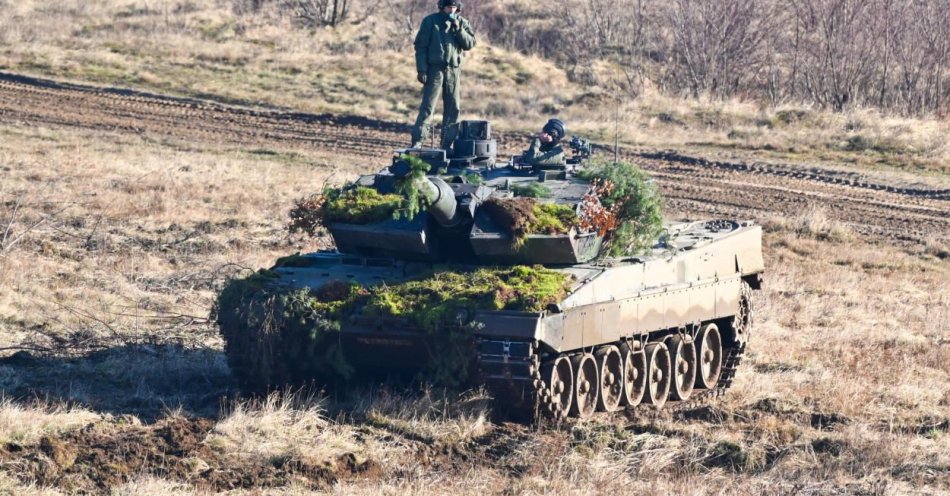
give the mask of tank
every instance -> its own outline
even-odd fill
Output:
[[[398,149],[389,168],[360,178],[348,188],[370,198],[404,198],[409,187],[419,208],[398,215],[366,216],[376,205],[353,203],[361,215],[323,218],[336,250],[288,256],[248,278],[231,282],[219,295],[217,316],[234,376],[249,390],[311,384],[337,386],[368,377],[375,379],[402,375],[455,386],[487,388],[499,410],[525,419],[584,417],[645,404],[660,408],[671,402],[689,402],[717,395],[730,386],[752,330],[753,292],[761,287],[764,268],[760,227],[749,221],[722,219],[667,224],[651,246],[635,254],[608,255],[612,231],[574,220],[555,229],[512,231],[519,204],[554,212],[581,215],[597,201],[597,182],[585,177],[591,145],[577,138],[571,141],[572,154],[561,167],[534,167],[515,158],[499,165],[487,121],[464,122],[456,158],[439,149]],[[518,192],[545,191],[544,197],[518,201]]]

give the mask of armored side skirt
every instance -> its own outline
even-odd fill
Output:
[[[649,333],[731,316],[738,310],[741,278],[737,275],[728,279],[644,292],[624,299],[581,306],[559,313],[546,314],[508,311],[477,313],[473,339],[479,337],[497,341],[538,342],[553,351],[562,352],[591,347]],[[399,327],[393,322],[375,322],[367,318],[344,324],[342,336],[348,360],[379,369],[396,370],[420,369],[440,351],[431,334]]]

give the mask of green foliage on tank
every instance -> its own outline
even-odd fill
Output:
[[[536,203],[533,208],[534,222],[531,223],[528,230],[529,234],[562,234],[566,233],[577,223],[578,219],[575,209],[571,206],[559,204],[547,203]]]
[[[339,340],[340,322],[350,316],[396,318],[429,334],[439,352],[432,357],[423,373],[426,380],[453,387],[468,379],[473,342],[470,332],[476,312],[483,310],[511,310],[538,311],[566,297],[570,280],[566,274],[541,267],[514,266],[501,268],[483,268],[467,271],[443,269],[425,273],[409,281],[366,287],[351,282],[331,281],[313,289],[286,289],[276,285],[277,272],[261,271],[243,279],[232,280],[221,292],[215,307],[218,320],[228,348],[229,362],[240,382],[256,390],[279,384],[299,385],[308,380],[318,380],[331,383],[350,379],[355,370],[347,361]]]
[[[331,223],[337,222],[351,224],[367,224],[381,222],[394,217],[403,204],[403,197],[396,194],[381,194],[376,189],[359,186],[350,186],[342,188],[326,187],[323,192],[298,199],[289,213],[290,221],[287,228],[290,233],[302,232],[314,237],[318,231]]]
[[[663,201],[656,185],[644,171],[634,164],[627,162],[614,162],[600,161],[579,172],[578,177],[596,184],[609,185],[605,194],[600,197],[601,203],[615,214],[617,219],[617,227],[610,235],[604,251],[605,256],[624,256],[641,254],[649,250],[663,231],[663,222],[662,215]]]
[[[426,176],[431,169],[429,164],[416,157],[408,155],[402,155],[402,159],[408,162],[410,167],[409,173],[396,182],[396,191],[401,200],[400,208],[395,211],[395,217],[410,220],[428,207],[431,199],[425,195]]]
[[[523,184],[516,184],[511,186],[511,189],[515,197],[540,198],[550,198],[552,194],[551,190],[542,184],[534,182]]]
[[[410,166],[409,173],[395,182],[395,193],[380,193],[377,189],[350,183],[341,187],[326,186],[321,193],[311,195],[298,199],[289,213],[290,221],[287,228],[290,233],[303,232],[313,237],[321,229],[334,223],[355,224],[361,225],[378,223],[391,219],[404,219],[411,220],[428,207],[430,200],[426,195],[425,183],[429,165],[415,157],[403,156]]]
[[[240,383],[250,390],[262,390],[270,386],[301,382],[291,379],[306,377],[312,379],[348,379],[353,373],[353,368],[344,359],[338,338],[339,328],[338,320],[344,307],[335,295],[322,296],[306,289],[294,290],[279,289],[273,286],[278,277],[275,272],[262,270],[246,278],[231,280],[220,293],[213,312],[216,316],[225,341],[229,365]]]
[[[357,224],[365,224],[381,222],[393,217],[394,213],[400,208],[403,200],[400,195],[392,194],[381,194],[376,189],[359,186],[354,188],[342,189],[329,189],[324,192],[326,198],[323,209],[323,222],[328,223],[339,222]]]
[[[534,198],[517,197],[513,198],[492,198],[485,202],[482,206],[497,224],[501,226],[511,237],[513,246],[522,246],[527,236],[534,234],[544,234],[551,235],[568,233],[571,228],[577,224],[578,218],[574,208],[568,205],[540,202]]]

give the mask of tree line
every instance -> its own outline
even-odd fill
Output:
[[[947,116],[950,92],[950,3],[946,0],[573,0],[551,15],[547,22],[539,22],[544,13],[518,12],[518,8],[489,1],[472,2],[477,29],[507,48],[541,55],[564,63],[575,78],[590,77],[591,60],[605,59],[617,62],[625,88],[634,93],[648,81],[665,93],[692,96],[739,97],[772,103],[803,102],[840,111],[851,106],[871,106],[907,115],[932,114]]]

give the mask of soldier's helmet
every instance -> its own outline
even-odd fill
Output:
[[[541,131],[550,135],[554,138],[554,142],[560,141],[566,134],[566,128],[563,122],[559,119],[550,119],[544,126]]]
[[[463,5],[461,1],[457,0],[439,0],[438,4],[438,8],[441,9],[448,6],[456,6],[460,10],[462,9]]]

